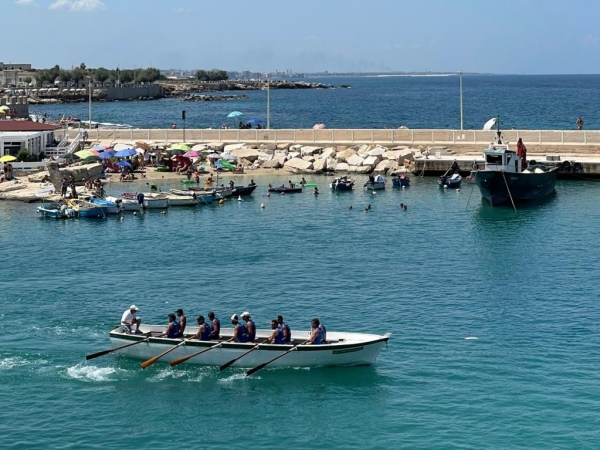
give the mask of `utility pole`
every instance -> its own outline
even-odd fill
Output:
[[[462,72],[463,71],[459,72],[459,80],[460,100],[460,128],[461,132],[464,128],[463,127],[463,93],[462,76]]]

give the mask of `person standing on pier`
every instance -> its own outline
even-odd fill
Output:
[[[583,128],[584,123],[582,118],[579,116],[576,122],[577,128],[578,130],[582,130]]]
[[[517,156],[521,159],[522,163],[521,170],[525,170],[527,166],[526,157],[527,150],[526,146],[525,146],[522,141],[522,137],[521,139],[520,137],[517,143]]]

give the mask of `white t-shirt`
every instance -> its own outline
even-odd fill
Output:
[[[127,324],[124,322],[132,323],[136,318],[136,312],[133,313],[133,315],[129,309],[123,313],[121,321],[122,326],[123,325]]]

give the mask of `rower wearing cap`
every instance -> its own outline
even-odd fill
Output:
[[[279,324],[277,319],[271,320],[271,327],[273,331],[270,336],[266,339],[265,343],[272,344],[281,345],[285,344],[284,339],[284,335],[282,330]]]
[[[320,323],[318,318],[314,318],[311,322],[311,334],[306,344],[311,344],[315,345],[324,343],[323,330],[319,327]]]
[[[256,328],[255,324],[251,318],[250,313],[248,312],[243,312],[241,316],[245,323],[247,342],[254,342],[256,337]]]
[[[211,323],[211,327],[210,338],[212,340],[218,340],[220,336],[220,321],[217,317],[216,319],[214,312],[211,311],[208,313],[208,317]]]
[[[122,316],[121,324],[126,333],[132,333],[132,326],[136,323],[136,328],[135,333],[140,335],[141,331],[140,332],[139,328],[141,324],[141,318],[137,318],[136,315],[137,311],[139,310],[137,306],[131,305],[129,309],[125,310]]]
[[[240,323],[237,314],[233,314],[231,318],[231,322],[234,327],[234,332],[233,337],[228,342],[238,342],[243,343],[247,342],[247,338],[246,329],[244,325]]]
[[[284,323],[284,319],[282,315],[278,315],[277,318],[278,323],[282,330],[284,338],[284,343],[290,343],[291,341],[291,333],[289,325],[285,322]]]
[[[197,333],[193,337],[202,341],[210,341],[210,333],[212,329],[209,322],[205,322],[205,318],[201,315],[196,319],[199,327]]]

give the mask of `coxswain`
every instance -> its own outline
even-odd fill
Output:
[[[159,337],[165,336],[165,334],[167,338],[171,338],[171,339],[179,337],[179,323],[176,319],[176,315],[172,313],[168,315],[168,324],[163,334],[159,335]]]
[[[216,319],[214,312],[212,312],[212,311],[208,313],[208,317],[211,322],[211,331],[209,336],[211,340],[218,340],[220,336],[220,321],[217,317]]]
[[[248,312],[243,312],[241,316],[245,323],[247,342],[254,342],[256,337],[256,328],[255,324],[251,318],[250,313]]]
[[[186,326],[187,320],[182,309],[178,309],[176,312],[177,316],[179,319],[179,333],[177,337],[182,337],[184,333]]]
[[[324,342],[323,332],[320,327],[320,323],[317,317],[311,320],[311,334],[306,344],[318,345]]]
[[[137,318],[136,314],[139,309],[135,305],[131,305],[129,309],[125,310],[122,316],[121,324],[124,329],[126,333],[132,333],[132,327],[135,323],[136,326],[135,333],[140,335],[141,331],[140,332],[139,328],[141,324],[141,318]]]
[[[284,319],[282,315],[278,315],[277,318],[278,323],[282,330],[284,338],[284,342],[286,343],[290,343],[291,341],[291,333],[289,325],[285,322],[284,323]]]
[[[234,327],[234,333],[231,339],[229,339],[229,342],[236,342],[243,343],[247,342],[247,338],[245,326],[239,322],[239,319],[236,313],[231,318],[231,322]]]
[[[266,339],[265,343],[279,345],[284,345],[284,337],[283,332],[279,324],[277,318],[271,321],[272,334]]]
[[[199,326],[198,331],[193,337],[202,341],[210,341],[210,335],[212,328],[209,323],[205,322],[205,318],[201,314],[196,320]]]

